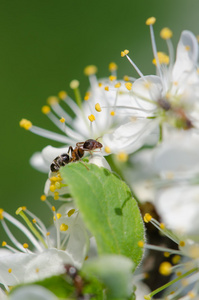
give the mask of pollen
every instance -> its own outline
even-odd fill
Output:
[[[120,88],[121,87],[121,83],[119,82],[115,84],[114,87],[116,88]]]
[[[196,38],[199,44],[199,35],[197,35]]]
[[[96,74],[98,70],[96,66],[94,65],[90,65],[86,67],[85,66],[84,73],[86,76],[90,76]]]
[[[7,244],[4,240],[2,243],[2,247],[5,247]]]
[[[59,200],[59,194],[60,193],[56,192],[54,194],[54,200]]]
[[[95,121],[95,116],[92,114],[88,116],[88,118],[90,121],[91,122]]]
[[[57,104],[59,101],[58,97],[54,96],[51,96],[47,98],[47,103],[51,106]]]
[[[132,88],[132,83],[131,82],[127,82],[126,81],[125,86],[127,89],[128,90],[130,91]]]
[[[3,218],[3,214],[4,210],[2,209],[0,209],[0,220],[4,219]]]
[[[62,215],[61,213],[57,213],[56,215],[58,220],[59,219],[63,216]]]
[[[65,118],[62,117],[59,121],[62,123],[65,123]]]
[[[176,273],[177,276],[181,276],[182,274],[183,273],[179,271],[177,272]]]
[[[70,88],[73,89],[77,89],[79,86],[79,81],[77,80],[72,80],[70,83]]]
[[[85,97],[84,95],[84,100],[87,101],[90,99],[90,92],[86,92]]]
[[[181,256],[177,255],[176,255],[172,257],[172,263],[174,264],[178,264],[181,258]]]
[[[61,187],[61,183],[58,181],[56,181],[55,184],[55,189],[60,189]]]
[[[46,199],[46,195],[41,195],[40,199],[41,201],[45,201]]]
[[[27,243],[24,243],[23,246],[26,250],[29,246]]]
[[[103,85],[100,81],[98,84],[99,87],[102,87]]]
[[[115,64],[117,63],[111,62],[109,65],[109,71],[116,71],[118,68],[119,67]]]
[[[51,206],[53,207],[51,208],[54,213],[56,211],[55,206]]]
[[[193,299],[197,296],[196,295],[193,291],[190,291],[186,294],[191,298],[189,299]]]
[[[115,111],[111,111],[110,114],[111,116],[115,116]]]
[[[168,262],[164,262],[160,264],[159,271],[160,274],[166,276],[170,275],[172,271],[172,265]]]
[[[121,162],[126,162],[128,159],[128,154],[124,152],[121,152],[117,154],[117,159]]]
[[[124,81],[129,81],[129,76],[125,75],[123,78]]]
[[[110,77],[109,75],[109,80],[112,81],[116,80],[118,78],[115,76],[111,75]]]
[[[139,241],[138,242],[138,246],[141,248],[145,247],[144,246],[144,242],[141,240]]]
[[[121,57],[123,57],[127,55],[128,55],[129,51],[130,50],[125,49],[124,51],[121,51]]]
[[[58,97],[62,100],[66,99],[67,95],[66,91],[61,91],[58,93]]]
[[[48,114],[51,110],[49,106],[47,105],[43,105],[45,106],[42,106],[41,110],[43,114]]]
[[[156,18],[155,17],[151,17],[146,20],[146,25],[152,25],[156,22]]]
[[[170,255],[170,253],[169,252],[165,252],[163,253],[164,257],[168,258]]]
[[[72,210],[69,210],[67,214],[69,216],[67,217],[71,217],[75,212],[75,209],[70,209]]]
[[[32,219],[32,221],[35,225],[36,223],[36,219],[34,219],[36,218]]]
[[[165,224],[164,223],[160,223],[160,229],[165,229]]]
[[[68,225],[64,223],[63,222],[60,226],[60,231],[67,231],[68,229]]]
[[[150,81],[148,81],[144,83],[144,87],[147,89],[151,89],[150,88],[152,84]]]
[[[149,213],[147,213],[144,215],[144,219],[145,223],[147,223],[151,221],[152,217]]]
[[[110,152],[111,154],[111,149],[107,146],[106,145],[104,149],[105,151],[105,152],[109,154]]]
[[[185,246],[185,242],[184,241],[180,241],[179,244],[179,246],[184,247]]]
[[[84,260],[86,261],[88,259],[88,255],[87,255]]]
[[[50,232],[48,232],[47,231],[46,236],[50,236]]]
[[[190,51],[190,46],[188,44],[186,47],[185,45],[185,50],[188,51]]]
[[[40,269],[39,271],[39,268],[36,268],[35,271],[37,273],[39,273]]]
[[[28,208],[26,206],[22,206],[22,210],[24,211]]]
[[[97,112],[101,112],[102,111],[101,107],[99,103],[96,103],[95,108],[95,109]]]
[[[105,89],[103,90],[109,91],[109,87],[107,86],[103,88]]]
[[[160,36],[161,38],[166,40],[171,38],[173,36],[173,32],[168,28],[167,27],[163,28],[160,32]]]
[[[164,64],[168,65],[169,63],[169,56],[162,52],[157,52],[158,58],[158,60],[160,64]],[[156,67],[157,65],[156,59],[155,57],[152,61],[152,62]]]
[[[32,124],[29,120],[25,119],[22,119],[19,124],[20,126],[21,127],[25,129],[25,130],[29,130],[32,126]]]
[[[56,190],[56,186],[53,184],[51,184],[49,189],[50,189],[51,192],[54,192]]]
[[[12,269],[10,267],[8,270],[8,273],[11,273],[12,271]]]

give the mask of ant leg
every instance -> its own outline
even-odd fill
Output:
[[[89,171],[89,169],[81,159],[80,158],[80,163],[81,163],[85,166],[88,171]]]
[[[72,155],[73,149],[72,145],[71,147],[70,145],[67,153],[68,155],[70,151]]]
[[[80,142],[76,143],[76,145],[77,147],[81,147],[85,142]]]

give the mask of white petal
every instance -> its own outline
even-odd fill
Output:
[[[44,173],[48,173],[49,171],[49,167],[44,160],[42,155],[41,152],[37,152],[35,153],[34,153],[30,159],[30,162],[31,166],[39,171]]]
[[[109,165],[107,161],[103,156],[102,154],[98,153],[98,154],[96,153],[94,154],[93,154],[89,160],[89,163],[94,164],[100,167],[103,167],[111,171],[110,165]]]
[[[50,165],[55,158],[60,155],[64,153],[67,153],[68,151],[68,147],[58,148],[54,147],[49,145],[50,146],[45,147],[42,151],[42,156],[47,165],[50,167]]]
[[[58,299],[52,292],[41,286],[37,285],[28,285],[30,286],[25,286],[17,288],[10,296],[9,299],[12,300],[54,300]]]

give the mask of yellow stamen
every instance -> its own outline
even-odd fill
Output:
[[[100,87],[104,86],[103,85],[103,84],[99,82],[98,85]]]
[[[159,271],[160,274],[166,276],[170,275],[172,271],[172,265],[168,262],[164,262],[160,264]]]
[[[44,107],[43,105],[41,110],[43,114],[48,114],[51,110],[49,106],[48,105],[44,105]]]
[[[22,206],[22,210],[24,211],[28,208],[26,206]]]
[[[160,64],[164,64],[168,65],[169,63],[169,56],[162,52],[157,52],[158,58]],[[157,66],[157,63],[155,57],[152,61],[153,64]]]
[[[69,216],[67,217],[71,217],[75,212],[75,209],[70,209],[72,210],[69,210],[67,214]]]
[[[151,17],[146,20],[146,25],[152,25],[156,22],[156,18],[155,17]]]
[[[151,296],[147,295],[144,295],[144,299],[147,300],[151,300]]]
[[[164,257],[168,258],[170,255],[170,253],[168,252],[164,252],[163,256],[164,254]]]
[[[20,214],[21,211],[23,211],[23,209],[24,208],[20,207],[16,210],[15,214],[16,212],[17,215]]]
[[[111,154],[111,149],[107,146],[106,145],[104,149],[105,151],[105,152],[109,154],[110,152]]]
[[[117,159],[121,162],[126,162],[128,159],[128,154],[124,152],[121,152],[117,154]]]
[[[88,255],[87,255],[84,260],[86,261],[88,259]]]
[[[144,243],[141,239],[138,243],[138,245],[141,249],[142,248],[144,247]]]
[[[183,273],[179,271],[177,272],[176,273],[177,276],[181,276],[182,274]]]
[[[49,236],[50,234],[50,232],[48,232],[47,231],[46,236]]]
[[[63,223],[60,225],[60,231],[67,231],[68,229],[68,225]]]
[[[117,88],[121,87],[121,83],[119,82],[115,84],[114,87]]]
[[[62,100],[63,100],[67,97],[67,93],[65,91],[61,91],[58,93],[58,97]]]
[[[165,229],[165,224],[164,223],[160,223],[160,227],[161,229]]]
[[[36,268],[35,271],[37,274],[39,272],[39,268]]]
[[[51,96],[47,98],[47,102],[50,106],[53,105],[57,104],[59,101],[58,97],[54,96]]]
[[[161,38],[166,40],[171,38],[173,36],[173,32],[168,28],[166,27],[162,29],[160,33]]]
[[[62,123],[65,123],[65,118],[62,117],[59,121]]]
[[[41,195],[40,199],[41,201],[45,201],[46,199],[46,195]]]
[[[101,107],[99,103],[96,103],[95,108],[95,109],[97,112],[101,112],[102,111]]]
[[[132,88],[132,83],[130,82],[126,82],[125,85],[126,88],[130,91]]]
[[[196,245],[192,245],[189,249],[188,251],[189,257],[190,257],[194,259],[198,259],[199,257],[199,245],[198,244],[194,244]]]
[[[183,287],[185,287],[189,285],[189,283],[187,279],[185,278],[183,278],[181,282]]]
[[[190,46],[188,44],[186,47],[185,45],[185,50],[188,51],[190,51]]]
[[[123,78],[124,81],[129,81],[129,76],[125,75]]]
[[[27,243],[24,243],[23,246],[26,250],[29,246]]]
[[[95,116],[92,114],[88,116],[88,118],[91,122],[95,121]]]
[[[54,192],[56,190],[56,186],[53,184],[51,184],[49,189],[50,189],[51,192]]]
[[[110,114],[111,116],[115,116],[115,112],[113,111],[111,111]]]
[[[199,35],[197,35],[196,38],[199,44]]]
[[[180,261],[181,257],[182,256],[176,255],[173,257],[172,258],[172,263],[175,264],[176,264]]]
[[[96,74],[98,70],[96,66],[94,65],[90,65],[86,67],[85,66],[84,73],[86,76],[90,76]]]
[[[115,76],[111,75],[110,77],[109,75],[109,80],[112,81],[116,80],[118,78]]]
[[[3,218],[3,214],[4,210],[2,209],[0,209],[0,220],[4,219]]]
[[[144,219],[145,223],[147,223],[151,221],[152,217],[149,213],[147,213],[144,215]]]
[[[59,192],[54,192],[54,200],[59,200]]]
[[[182,248],[183,247],[185,246],[185,242],[184,241],[180,241],[179,244]]]
[[[5,247],[7,244],[4,240],[2,243],[2,247]]]
[[[70,88],[73,89],[77,89],[79,86],[79,81],[77,80],[72,80],[70,83]]]
[[[196,294],[192,291],[190,291],[186,294],[192,299],[194,299],[196,296]]]
[[[36,220],[35,217],[32,221],[35,225],[36,221]]]
[[[11,273],[12,271],[12,269],[10,267],[8,270],[8,273]]]
[[[55,206],[52,206],[52,211],[55,212],[56,211]]]
[[[21,127],[25,129],[25,130],[29,130],[32,126],[32,124],[29,120],[25,119],[22,119],[19,124],[20,126]]]
[[[105,89],[103,90],[109,91],[109,87],[107,86],[103,88]]]
[[[130,50],[125,49],[124,51],[121,51],[121,57],[123,57],[127,55],[128,55],[129,51]]]
[[[112,61],[109,65],[109,70],[112,71],[116,71],[118,68],[118,66],[113,62]]]
[[[58,220],[59,219],[62,217],[61,213],[57,213],[56,215]]]
[[[84,95],[84,100],[87,101],[91,98],[90,97],[91,93],[90,92],[86,92],[85,97]]]

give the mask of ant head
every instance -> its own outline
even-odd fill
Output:
[[[96,140],[90,139],[89,139],[85,141],[83,145],[83,147],[85,150],[89,150],[91,151],[97,149],[101,149],[103,146],[101,143]]]

